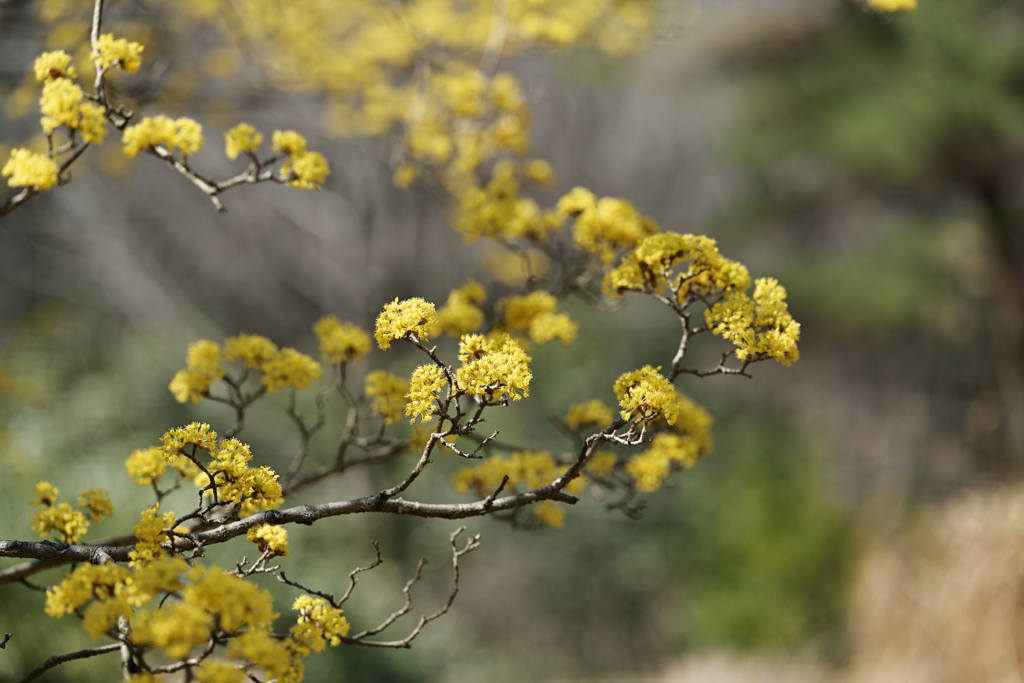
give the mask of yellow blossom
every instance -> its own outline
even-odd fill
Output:
[[[244,660],[267,671],[266,679],[276,678],[281,681],[296,681],[301,680],[301,676],[294,678],[296,668],[301,666],[301,662],[295,662],[292,655],[283,642],[274,638],[264,630],[254,630],[243,633],[239,636],[230,640],[228,644],[228,657]]]
[[[62,124],[72,128],[78,128],[80,120],[80,107],[85,96],[82,88],[69,79],[63,78],[56,78],[45,81],[40,102],[40,106],[43,116],[41,124],[45,133],[49,134]]]
[[[414,164],[406,163],[401,165],[394,171],[393,178],[393,182],[396,187],[404,189],[412,185],[419,175],[419,170]]]
[[[268,391],[273,392],[285,387],[291,387],[295,389],[302,389],[307,387],[322,375],[322,368],[320,364],[308,356],[290,348],[283,348],[275,358],[265,363],[262,368],[263,374],[262,382],[266,386]]]
[[[194,604],[216,617],[215,622],[218,628],[229,633],[236,633],[244,628],[257,629],[269,627],[275,616],[270,594],[249,581],[224,571],[216,566],[205,568],[196,566],[188,574],[189,582],[184,589],[182,597],[185,604]]]
[[[503,249],[499,251],[493,251],[484,257],[484,262],[488,270],[496,280],[512,287],[519,288],[532,281],[543,280],[551,270],[551,262],[549,258],[542,250],[532,248],[521,252],[514,252]]]
[[[661,417],[670,425],[674,425],[679,415],[680,405],[674,386],[656,369],[648,365],[640,369],[622,374],[615,383],[614,389],[622,408],[621,415],[623,419],[648,421]]]
[[[289,160],[282,167],[282,174],[289,179],[287,184],[298,189],[318,190],[330,172],[329,166],[326,160],[320,153],[311,151],[298,155],[292,154]]]
[[[445,304],[437,313],[437,330],[442,333],[457,337],[473,332],[482,326],[485,318],[484,313],[477,305],[486,301],[486,294],[482,286],[474,280],[470,280],[463,286],[451,292]]]
[[[421,298],[414,298],[400,301],[396,298],[393,302],[386,304],[382,312],[378,317],[376,322],[375,337],[380,349],[389,349],[391,340],[404,338],[409,333],[415,334],[421,342],[429,342],[429,330],[438,323],[434,305]]]
[[[246,539],[256,544],[260,552],[264,553],[270,550],[273,556],[288,557],[287,534],[287,530],[278,525],[262,524],[262,525],[248,529]]]
[[[496,401],[503,395],[514,400],[520,400],[529,395],[529,386],[532,376],[529,366],[531,359],[518,342],[506,335],[491,339],[476,335],[465,335],[460,342],[460,352],[459,357],[464,365],[455,373],[459,388],[471,394],[483,394]]]
[[[733,342],[736,347],[736,356],[742,360],[749,358],[756,360],[772,358],[787,366],[799,358],[797,343],[800,337],[800,325],[789,315],[785,289],[773,278],[761,278],[756,281],[753,301],[742,291],[734,292],[706,312],[706,322],[714,333]]]
[[[341,322],[335,315],[329,315],[321,318],[314,326],[314,331],[319,341],[321,350],[332,364],[362,360],[371,349],[371,340],[369,334],[350,322]]]
[[[226,148],[226,154],[228,158],[234,160],[241,154],[247,152],[256,153],[263,140],[263,136],[252,125],[242,122],[235,126],[225,134]]]
[[[49,189],[58,182],[59,168],[47,155],[33,153],[26,149],[17,148],[12,150],[10,158],[0,171],[0,176],[9,176],[8,185],[12,187],[34,187],[44,190]]]
[[[83,627],[91,639],[96,640],[110,629],[117,624],[118,620],[123,617],[129,617],[132,613],[132,606],[125,597],[116,597],[111,599],[102,601],[94,601],[85,612],[83,620]]]
[[[62,50],[44,53],[35,60],[33,67],[36,80],[40,82],[50,79],[61,78],[77,78],[77,74],[74,68],[71,64],[71,57]]]
[[[367,396],[373,398],[372,408],[383,417],[385,424],[397,423],[402,417],[406,409],[406,395],[410,389],[409,383],[387,371],[375,370],[368,374],[365,381],[365,392]]]
[[[123,38],[115,39],[112,33],[99,36],[94,45],[94,58],[101,69],[106,70],[116,64],[122,69],[129,73],[136,73],[141,63],[141,53],[144,47],[138,43],[129,41]]]
[[[538,343],[545,343],[555,338],[559,338],[566,345],[574,340],[578,331],[578,325],[572,321],[567,314],[556,314],[557,301],[553,295],[544,291],[538,291],[527,295],[507,297],[498,303],[498,309],[503,313],[503,328],[514,334],[529,333],[531,339]]]
[[[542,522],[554,528],[560,529],[564,526],[565,510],[554,501],[546,499],[533,508],[534,515]]]
[[[143,567],[164,556],[165,552],[159,544],[170,539],[164,530],[174,528],[176,516],[172,513],[159,514],[160,503],[156,503],[155,505],[143,511],[140,521],[135,527],[136,542],[135,547],[130,553],[132,567]]]
[[[187,357],[187,368],[179,371],[168,386],[180,404],[190,399],[194,403],[198,403],[206,393],[214,381],[223,377],[225,373],[221,365],[222,352],[217,344],[208,340],[199,340],[189,346]]]
[[[613,418],[612,410],[597,398],[583,403],[573,404],[570,408],[565,420],[568,427],[573,430],[577,430],[584,426],[593,426],[602,427],[611,423]]]
[[[87,510],[91,519],[98,523],[102,521],[104,516],[109,517],[114,514],[114,508],[108,493],[102,489],[90,489],[81,493],[79,497],[79,506]]]
[[[225,359],[229,361],[242,361],[248,367],[263,371],[266,365],[278,357],[279,351],[276,345],[267,338],[257,335],[240,334],[225,340],[224,353]]]
[[[659,231],[657,225],[651,220],[640,215],[633,205],[626,200],[608,197],[602,198],[590,206],[592,195],[574,191],[559,201],[559,210],[563,213],[575,214],[574,241],[579,248],[598,255],[603,263],[611,263],[619,251],[633,247],[646,237]]]
[[[66,614],[71,613],[92,599],[108,600],[122,591],[131,574],[128,569],[112,563],[103,564],[82,564],[77,567],[58,584],[48,589],[45,611],[50,616],[59,618]]]
[[[720,255],[714,240],[704,236],[668,232],[647,237],[604,278],[604,290],[611,296],[622,295],[626,290],[660,294],[667,286],[677,290],[676,298],[683,303],[692,292],[702,295],[730,293],[747,289],[750,284],[749,272],[743,265]]]
[[[64,541],[68,543],[75,543],[89,530],[89,523],[84,514],[72,508],[67,502],[45,507],[30,518],[33,530],[43,538],[47,538],[52,530],[58,531],[62,536]]]
[[[343,615],[343,610],[333,607],[323,598],[301,595],[293,602],[293,609],[299,613],[296,625],[292,626],[290,631],[297,644],[301,654],[307,654],[311,651],[321,652],[327,643],[337,646],[350,630],[349,624]]]
[[[168,430],[160,440],[164,456],[168,463],[174,464],[180,452],[190,445],[209,451],[217,447],[217,435],[208,424],[193,422],[185,427]]]
[[[691,467],[703,453],[699,440],[688,435],[670,434],[658,434],[648,449],[641,454],[634,456],[626,465],[626,469],[636,482],[639,490],[643,492],[653,491],[660,487],[662,481],[669,473],[674,466]]]
[[[553,185],[555,181],[555,173],[550,163],[542,159],[530,159],[524,166],[524,176],[531,181],[539,185],[546,187]]]
[[[868,0],[868,3],[872,9],[881,12],[899,12],[903,11],[910,12],[915,11],[917,7],[917,0]]]
[[[33,505],[38,505],[49,506],[55,504],[59,493],[59,490],[48,482],[44,481],[40,481],[35,487],[34,492],[36,497],[28,504]]]
[[[123,135],[124,153],[132,158],[142,151],[162,144],[172,154],[179,148],[183,156],[193,155],[200,148],[203,141],[201,125],[190,118],[181,118],[174,120],[162,115],[146,117],[139,122],[125,129]]]
[[[421,417],[421,422],[426,422],[437,408],[436,401],[440,393],[447,385],[446,377],[443,369],[436,365],[421,365],[414,372],[411,379],[407,396],[409,400],[405,407],[405,414],[413,416],[409,423],[415,423],[417,417]]]
[[[132,622],[131,638],[134,643],[161,648],[166,656],[173,660],[179,660],[187,658],[193,649],[208,642],[212,634],[214,626],[213,616],[201,606],[190,601],[170,601],[161,608],[144,611],[136,615]]]
[[[272,149],[276,152],[283,152],[290,156],[299,156],[306,153],[307,149],[307,141],[302,135],[292,130],[283,131],[278,130],[273,133],[272,140]]]
[[[202,662],[199,667],[195,669],[195,673],[197,680],[201,683],[244,683],[247,679],[245,673],[239,666],[226,662],[207,659]]]
[[[592,477],[599,478],[608,475],[613,471],[618,459],[614,454],[607,452],[598,452],[592,456],[585,469]]]

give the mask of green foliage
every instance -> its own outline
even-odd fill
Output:
[[[729,453],[729,458],[705,461],[679,484],[687,510],[674,544],[680,559],[684,589],[681,629],[685,643],[694,646],[725,645],[749,649],[797,650],[813,643],[826,657],[841,655],[843,642],[842,625],[852,560],[859,547],[850,510],[831,498],[822,476],[821,458],[808,435],[768,414],[752,425],[749,415],[743,418],[744,428],[725,422],[717,431],[721,450]]]
[[[1019,37],[1024,29],[1023,5],[1018,0],[928,0],[914,13],[894,18],[848,10],[840,26],[821,31],[806,41],[781,47],[775,58],[759,64],[759,94],[754,106],[758,119],[748,133],[747,148],[760,158],[773,159],[796,151],[820,151],[855,171],[877,179],[903,183],[929,170],[947,154],[960,151],[952,146],[1024,139],[1024,47]]]

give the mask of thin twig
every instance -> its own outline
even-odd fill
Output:
[[[62,655],[56,655],[49,658],[40,666],[19,681],[19,683],[28,683],[37,678],[50,669],[61,664],[74,660],[88,658],[112,652],[120,651],[121,643],[116,643],[109,645],[87,649]]]

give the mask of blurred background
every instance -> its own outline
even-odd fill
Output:
[[[490,519],[467,522],[484,544],[462,562],[462,590],[451,613],[428,628],[409,652],[338,648],[310,659],[307,680],[432,681],[1005,681],[1024,677],[1024,371],[1024,4],[1018,0],[922,0],[913,14],[883,15],[842,0],[682,0],[663,4],[653,44],[641,53],[612,56],[591,48],[519,54],[502,65],[520,77],[532,115],[533,146],[555,165],[559,183],[537,197],[546,205],[576,185],[629,200],[667,230],[708,234],[756,277],[775,276],[788,289],[791,312],[802,323],[801,358],[793,367],[754,365],[754,377],[682,378],[681,388],[715,415],[716,452],[648,498],[643,518],[630,520],[587,500],[569,510],[564,530],[523,531]],[[241,118],[266,131],[287,127],[302,131],[329,160],[333,172],[318,194],[267,184],[226,193],[227,214],[218,214],[194,188],[153,158],[125,159],[114,139],[74,165],[72,183],[37,197],[0,221],[0,537],[30,539],[30,488],[46,478],[69,500],[81,489],[105,486],[121,512],[89,538],[127,533],[150,498],[125,476],[123,460],[134,449],[153,445],[166,429],[197,419],[225,429],[231,416],[218,405],[180,406],[165,388],[193,340],[248,332],[313,353],[312,323],[327,312],[369,328],[384,302],[416,295],[438,303],[471,276],[500,293],[480,264],[488,244],[464,245],[450,227],[451,201],[437,188],[395,189],[388,157],[395,140],[330,137],[320,93],[279,89],[267,72],[232,54],[221,37],[149,0],[109,3],[110,28],[146,44],[143,70],[117,81],[143,114],[191,115],[201,121],[211,144]],[[670,362],[679,323],[650,302],[630,298],[613,310],[571,297],[562,304],[582,326],[576,344],[536,347],[531,397],[494,423],[524,447],[557,451],[568,446],[551,421],[572,402],[598,397],[612,404],[611,384],[625,370]],[[386,564],[361,582],[345,613],[355,625],[374,623],[401,605],[401,587],[421,554],[430,558],[414,611],[435,609],[450,587],[446,521],[338,518],[291,532],[290,578],[343,592],[348,571],[372,559],[371,539],[379,540]],[[37,86],[24,77],[40,51],[80,45],[89,23],[59,2],[0,1],[0,156],[38,134]],[[0,657],[0,678],[16,679],[51,655],[89,646],[78,624],[42,615],[43,595],[16,585],[0,587],[0,630],[17,632]],[[274,397],[256,409],[244,435],[260,462],[283,468],[299,443]],[[405,463],[310,488],[294,503],[363,494],[397,477]],[[110,681],[117,663],[92,659],[55,669],[45,680]],[[369,366],[408,374],[419,359],[400,349],[372,353]],[[218,178],[239,171],[220,155],[218,142],[201,150],[194,163]],[[437,463],[426,495],[450,500],[446,481],[459,463]],[[310,458],[326,461],[332,452],[329,433],[314,443]],[[60,580],[53,572],[34,578],[42,586]]]

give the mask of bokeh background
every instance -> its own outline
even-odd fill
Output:
[[[802,327],[801,360],[790,368],[755,365],[754,378],[683,378],[680,386],[715,415],[716,452],[648,498],[643,518],[632,521],[589,500],[569,511],[565,529],[525,531],[491,520],[469,520],[484,545],[463,561],[462,591],[451,613],[429,627],[409,652],[342,648],[310,658],[307,680],[432,681],[1000,681],[1024,671],[1024,492],[1017,486],[1024,462],[1024,3],[1017,0],[922,0],[915,14],[881,15],[841,0],[682,0],[665,3],[654,43],[642,53],[612,56],[590,48],[519,55],[504,64],[522,79],[533,114],[533,146],[554,163],[559,184],[538,198],[549,203],[575,185],[629,199],[668,230],[709,234],[756,276],[778,276]],[[263,129],[296,128],[330,159],[332,174],[318,194],[265,185],[226,193],[227,214],[217,214],[196,190],[152,158],[125,160],[113,140],[75,165],[72,183],[34,199],[0,222],[0,537],[30,539],[28,498],[35,482],[46,478],[68,494],[105,486],[121,511],[94,536],[128,532],[147,499],[124,474],[123,460],[133,449],[153,445],[166,428],[197,419],[225,426],[230,416],[217,405],[180,406],[165,389],[191,341],[249,332],[313,353],[312,322],[329,312],[369,328],[384,302],[417,295],[439,303],[469,276],[491,284],[481,262],[488,245],[464,245],[449,225],[452,208],[443,191],[393,187],[389,139],[335,139],[325,132],[318,93],[281,90],[258,67],[228,55],[219,35],[167,22],[157,2],[110,2],[111,25],[146,43],[149,75],[121,79],[143,114],[193,115],[214,141],[241,117]],[[623,370],[667,363],[678,337],[673,317],[639,298],[613,308],[571,298],[562,304],[582,326],[577,343],[536,348],[531,399],[500,417],[500,428],[528,447],[558,449],[562,437],[549,418],[577,399],[612,399],[611,384]],[[396,609],[420,554],[430,558],[414,611],[434,609],[450,587],[446,541],[454,522],[342,518],[292,531],[288,575],[341,591],[348,571],[372,559],[371,538],[380,541],[386,564],[362,582],[346,613],[355,624],[372,622]],[[36,89],[24,79],[35,54],[80,42],[88,24],[45,21],[58,2],[0,1],[0,147],[2,152],[37,134]],[[42,616],[43,595],[16,585],[0,588],[0,630],[17,633],[0,656],[0,678],[15,680],[50,655],[89,646],[77,623]],[[244,436],[262,461],[281,468],[298,445],[277,400],[258,408]],[[399,474],[388,468],[321,485],[301,495],[310,502],[364,494]],[[92,659],[49,672],[49,681],[111,681],[117,663]],[[419,359],[400,350],[373,354],[369,365],[408,374]],[[194,162],[219,177],[233,171],[213,143]],[[429,483],[439,500],[457,463],[438,463]],[[328,459],[336,423],[314,446],[311,457]]]

